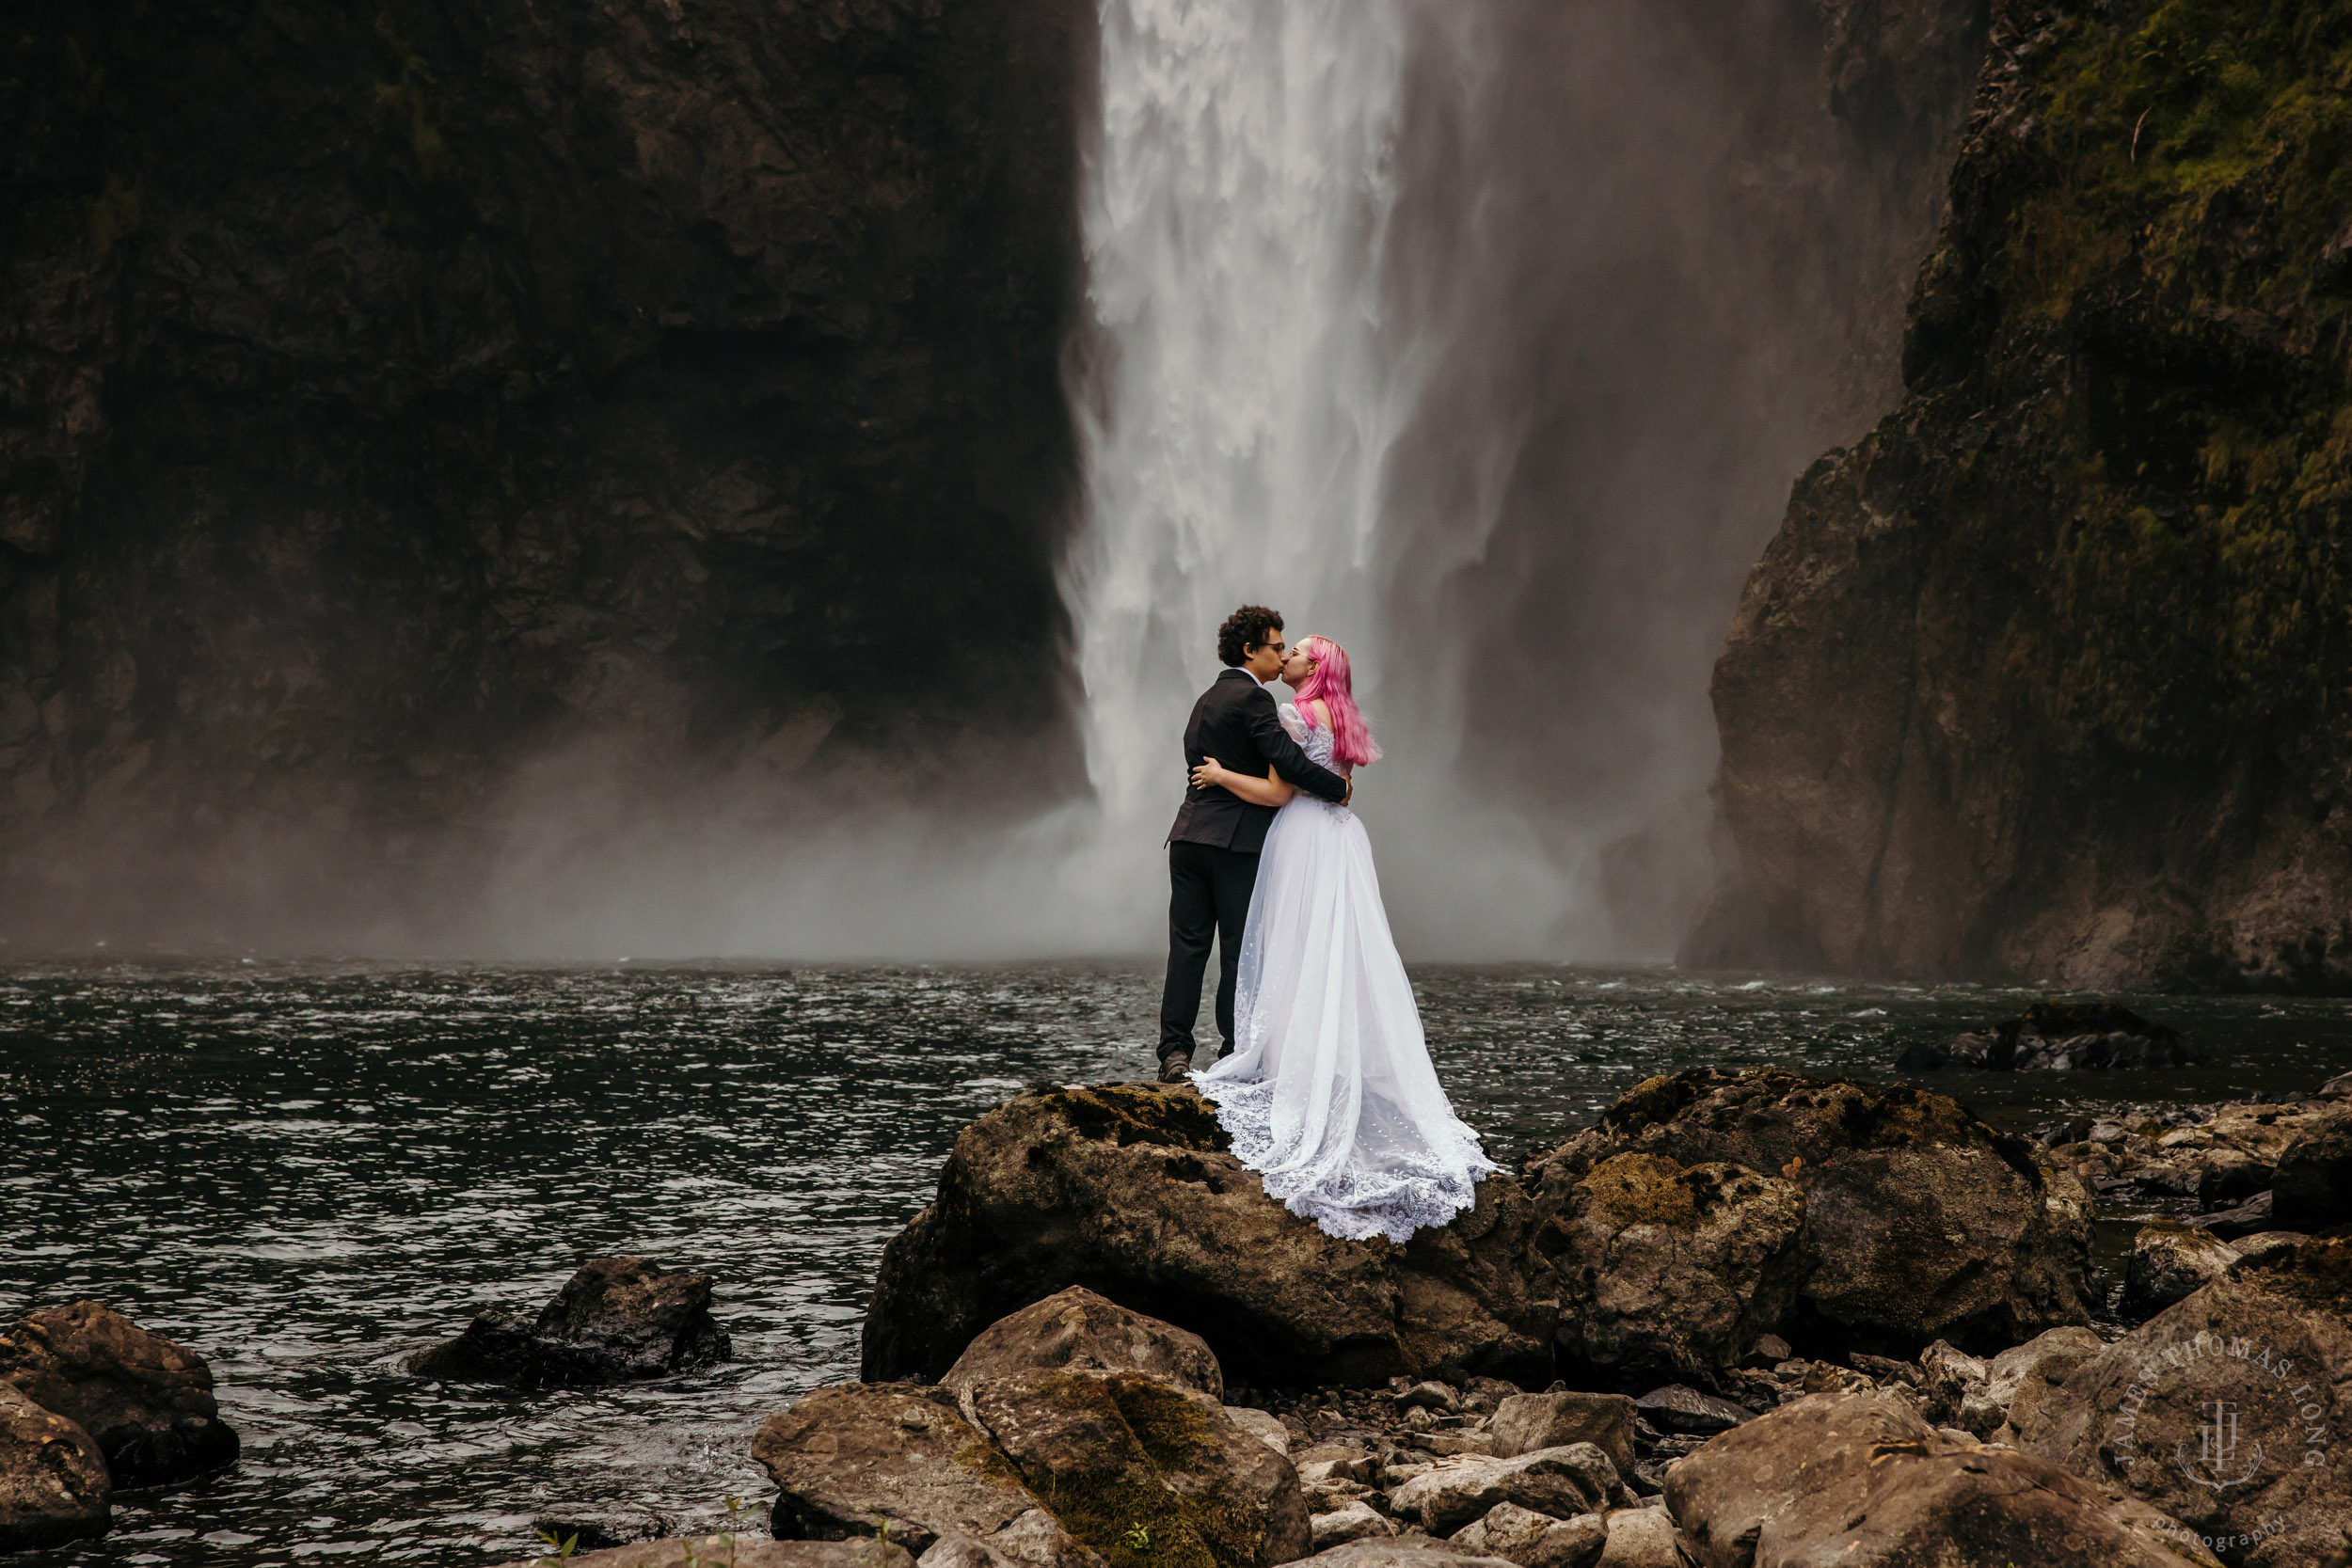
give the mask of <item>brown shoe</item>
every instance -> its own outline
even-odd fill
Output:
[[[1180,1052],[1171,1053],[1163,1058],[1158,1079],[1161,1083],[1178,1083],[1187,1081],[1191,1071],[1191,1058],[1188,1053]]]

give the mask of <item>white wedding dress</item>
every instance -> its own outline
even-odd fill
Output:
[[[1241,1163],[1261,1175],[1267,1194],[1337,1238],[1406,1241],[1418,1227],[1441,1226],[1474,1202],[1474,1182],[1500,1168],[1484,1155],[1476,1133],[1455,1117],[1433,1069],[1414,998],[1386,920],[1365,829],[1351,812],[1301,792],[1278,812],[1264,841],[1240,956],[1233,1053],[1192,1079],[1215,1106]],[[1312,762],[1330,767],[1334,739],[1327,728],[1307,729],[1287,703],[1280,718]]]

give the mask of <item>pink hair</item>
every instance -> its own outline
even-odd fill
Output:
[[[1298,645],[1315,663],[1315,669],[1296,693],[1295,705],[1304,722],[1311,728],[1317,723],[1311,703],[1319,698],[1327,705],[1334,740],[1334,760],[1357,767],[1378,761],[1382,754],[1353,698],[1349,659],[1343,646],[1328,638],[1311,634]]]

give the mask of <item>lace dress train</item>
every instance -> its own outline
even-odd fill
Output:
[[[1454,1116],[1434,1070],[1412,993],[1386,920],[1366,832],[1352,813],[1301,793],[1277,814],[1264,842],[1240,957],[1235,1053],[1193,1078],[1214,1105],[1242,1164],[1259,1173],[1268,1195],[1337,1238],[1406,1240],[1420,1227],[1443,1225],[1474,1202],[1476,1180],[1501,1168],[1485,1156],[1476,1133]],[[1301,740],[1311,759],[1328,767],[1333,737],[1317,728]],[[1285,705],[1284,723],[1298,734],[1295,713]]]

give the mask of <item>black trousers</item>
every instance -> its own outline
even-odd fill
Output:
[[[1178,842],[1168,845],[1170,876],[1169,952],[1160,1014],[1159,1057],[1192,1051],[1202,980],[1213,936],[1219,949],[1220,971],[1215,1010],[1225,1054],[1233,1050],[1235,996],[1240,947],[1261,856],[1206,845]]]

